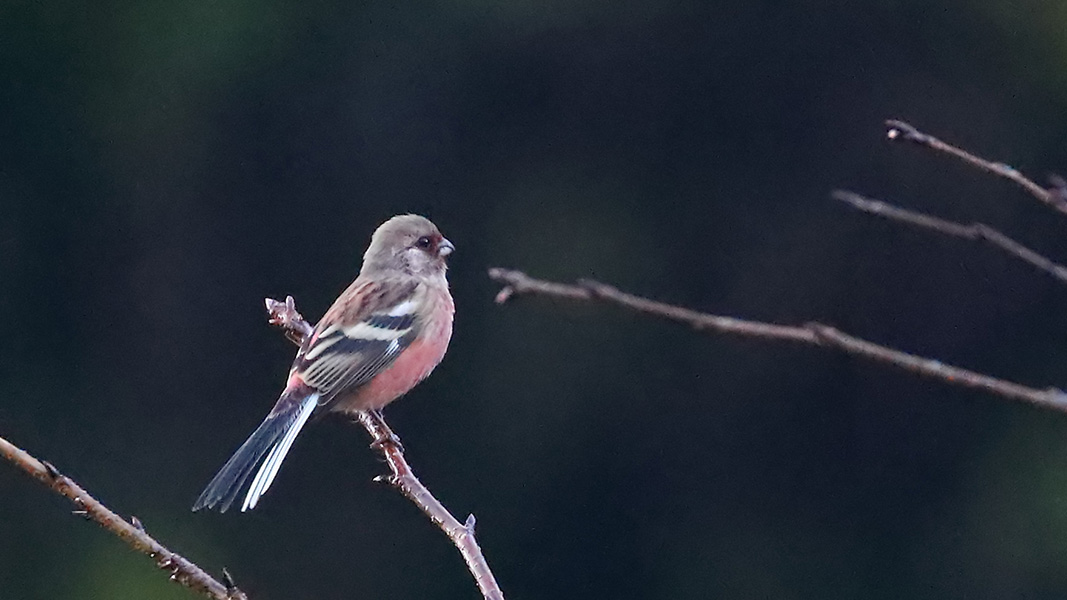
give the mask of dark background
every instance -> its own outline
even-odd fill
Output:
[[[1067,382],[1066,287],[988,248],[940,238],[860,215],[828,199],[830,189],[845,187],[951,218],[989,222],[1053,257],[1067,257],[1066,220],[1008,184],[915,148],[885,143],[881,120],[897,117],[1039,178],[1067,167],[1067,5],[1060,0],[719,2],[586,0],[422,2],[40,2],[3,0],[0,20],[0,435],[57,465],[123,515],[135,514],[165,543],[216,573],[226,565],[254,599],[477,598],[477,592],[454,547],[402,497],[369,481],[384,470],[360,429],[333,421],[306,428],[261,507],[249,514],[193,514],[188,509],[206,482],[273,404],[295,349],[263,320],[262,297],[292,295],[314,320],[355,275],[371,231],[392,214],[412,211],[430,216],[457,246],[450,273],[458,310],[451,352],[432,378],[386,412],[423,481],[459,516],[476,513],[481,543],[509,598],[1062,598],[1067,592],[1067,416],[934,382],[826,351],[708,335],[612,309],[531,298],[496,307],[486,267],[511,265],[548,278],[596,277],[632,291],[714,312],[791,323],[817,319],[874,340],[1040,387]],[[107,533],[70,515],[70,505],[8,467],[0,467],[0,596],[5,600],[193,597]]]

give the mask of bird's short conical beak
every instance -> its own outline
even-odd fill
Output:
[[[455,249],[454,245],[450,241],[446,239],[442,239],[438,247],[438,254],[442,257],[446,257],[450,255]]]

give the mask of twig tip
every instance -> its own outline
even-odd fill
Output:
[[[924,143],[929,142],[928,136],[922,133],[915,127],[904,121],[892,119],[885,121],[886,133],[886,138],[892,141],[900,139],[920,143]]]
[[[225,587],[228,594],[231,595],[237,590],[237,586],[231,574],[226,567],[222,567],[222,573],[223,583]]]
[[[508,284],[501,289],[495,297],[494,302],[497,304],[504,304],[514,295],[515,291],[513,287]]]

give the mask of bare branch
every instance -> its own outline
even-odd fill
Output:
[[[404,457],[404,451],[399,439],[383,419],[380,413],[368,411],[358,413],[357,418],[373,439],[371,447],[381,452],[391,470],[391,475],[377,477],[375,481],[386,483],[395,488],[413,503],[437,526],[445,533],[460,552],[480,590],[486,600],[504,600],[503,594],[476,540],[474,531],[475,519],[471,514],[462,525],[432,494],[418,479]],[[289,295],[284,302],[268,298],[265,302],[269,315],[269,322],[282,328],[289,339],[300,346],[313,332],[313,327],[296,311],[294,299]]]
[[[907,141],[930,149],[936,152],[945,153],[977,168],[997,176],[1012,181],[1038,200],[1063,214],[1067,214],[1067,187],[1061,177],[1051,176],[1053,187],[1046,189],[1023,175],[1017,170],[1006,164],[987,160],[921,131],[906,122],[898,120],[887,120],[885,124],[887,128],[887,138],[891,140]]]
[[[247,600],[247,596],[233,585],[231,580],[226,572],[226,584],[218,582],[195,564],[171,551],[147,534],[141,521],[134,517],[128,522],[102,504],[71,479],[63,475],[50,463],[41,461],[0,437],[0,455],[55,492],[71,500],[77,508],[72,513],[94,521],[118,537],[131,547],[153,559],[159,568],[169,573],[171,580],[215,600]]]
[[[504,285],[496,300],[501,304],[516,295],[533,294],[576,300],[614,304],[638,313],[659,317],[685,324],[700,332],[728,334],[777,341],[787,341],[829,348],[897,367],[913,373],[955,385],[977,389],[1005,398],[1067,413],[1067,393],[1055,388],[1041,389],[1032,388],[884,346],[847,334],[827,325],[812,322],[799,326],[782,325],[709,314],[632,295],[597,281],[583,280],[574,285],[535,279],[520,271],[492,267],[489,271],[490,278]]]
[[[1014,257],[1026,262],[1051,275],[1062,282],[1067,284],[1067,267],[1054,262],[1029,248],[1017,242],[995,229],[985,224],[977,222],[966,224],[945,220],[922,212],[910,210],[878,200],[871,199],[849,191],[838,190],[831,193],[831,197],[864,212],[954,237],[976,241],[984,241]]]

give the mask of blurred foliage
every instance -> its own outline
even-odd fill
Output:
[[[1066,223],[1010,187],[938,157],[881,142],[881,120],[897,117],[1033,175],[1067,170],[1067,5],[1057,0],[724,1],[370,2],[51,2],[4,0],[0,12],[0,308],[7,324],[0,348],[0,434],[55,463],[122,514],[136,514],[166,543],[216,573],[225,564],[254,598],[474,598],[476,591],[453,548],[403,499],[368,482],[382,467],[353,427],[329,421],[306,430],[262,508],[248,515],[192,515],[187,509],[207,480],[271,406],[294,350],[263,322],[261,297],[294,294],[306,316],[317,317],[354,275],[371,230],[391,214],[413,211],[432,217],[458,246],[450,274],[459,309],[453,348],[438,373],[387,413],[424,480],[456,514],[476,513],[482,544],[509,598],[903,598],[1061,598],[1067,590],[1066,418],[812,350],[709,337],[616,311],[531,299],[496,308],[484,268],[500,264],[559,279],[594,276],[639,293],[718,312],[788,322],[819,319],[870,338],[1037,386],[1066,385],[1067,290],[992,251],[936,238],[852,213],[827,199],[828,190],[842,186],[956,219],[986,221],[1054,257],[1067,257]],[[4,600],[192,597],[104,533],[67,515],[70,508],[9,469],[0,469],[0,595]]]

